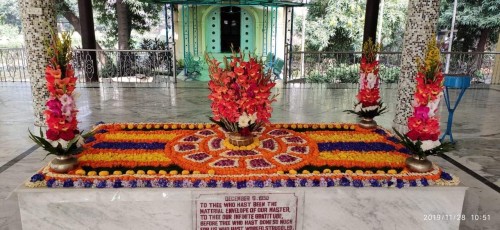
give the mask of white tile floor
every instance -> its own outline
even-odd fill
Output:
[[[80,122],[80,128],[87,130],[97,121],[114,122],[206,122],[210,112],[209,102],[207,95],[206,83],[198,82],[181,82],[176,85],[160,88],[93,87],[77,89],[78,94],[77,105],[80,111],[78,118]],[[4,166],[34,145],[27,136],[27,128],[33,129],[33,116],[29,83],[0,83],[0,170],[5,169],[0,174],[0,229],[17,229],[15,205],[7,199],[12,192],[35,172],[49,161],[50,157],[44,160],[44,152],[38,149],[21,159],[10,167]],[[459,147],[448,155],[493,183],[500,186],[500,123],[497,118],[500,113],[500,87],[493,86],[489,89],[469,89],[463,99],[456,112],[453,132]],[[274,106],[272,121],[278,122],[356,122],[356,117],[341,112],[354,104],[356,89],[344,89],[321,85],[299,84],[276,88],[280,94]],[[461,229],[497,229],[500,224],[500,198],[499,193],[443,159],[436,157],[432,158],[447,170],[460,176],[464,186],[470,187],[465,200],[464,214],[488,214],[492,217],[490,221],[466,221],[461,224]],[[376,119],[382,127],[390,128],[394,117],[394,108],[396,97],[396,89],[384,89],[381,95],[391,111]],[[446,125],[447,113],[442,102],[441,111],[443,130]],[[451,90],[453,99],[457,92]]]

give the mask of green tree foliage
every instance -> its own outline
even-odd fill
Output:
[[[468,51],[472,50],[477,51],[484,51],[488,46],[496,43],[498,39],[498,34],[500,30],[500,0],[459,0],[457,3],[457,11],[455,25],[455,29],[457,30],[456,37],[453,42],[453,51]],[[453,12],[453,0],[442,0],[441,5],[439,23],[439,28],[442,30],[446,29],[450,30]]]
[[[362,44],[366,0],[313,0],[308,10],[306,30],[306,45],[308,50],[323,51],[360,51]],[[402,45],[408,0],[384,0],[384,11],[379,20],[383,19],[382,28],[382,43],[385,51],[399,51]],[[300,34],[302,18],[298,18],[297,27],[296,31]]]
[[[156,26],[160,20],[160,13],[162,9],[162,5],[158,4],[153,4],[141,2],[137,0],[125,0],[121,1],[117,0],[93,0],[94,16],[99,25],[99,29],[102,29],[105,33],[107,38],[105,42],[106,46],[113,47],[120,40],[118,35],[121,28],[119,25],[119,21],[117,11],[117,5],[121,3],[125,4],[126,9],[124,18],[126,27],[122,29],[125,29],[129,39],[132,30],[136,31],[141,34],[149,30],[152,26]],[[132,41],[130,38],[128,42],[128,47],[130,47]]]
[[[21,23],[21,19],[20,19],[18,7],[17,0],[4,0],[0,1],[0,24],[4,25],[8,25],[17,27],[20,33],[22,27]]]

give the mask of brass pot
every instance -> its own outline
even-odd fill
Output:
[[[57,156],[52,160],[50,164],[50,168],[55,172],[60,173],[65,173],[75,168],[77,164],[77,158],[71,155],[61,155]]]
[[[247,146],[253,143],[254,141],[254,137],[253,135],[243,136],[239,133],[235,132],[232,132],[228,134],[228,138],[229,142],[230,143],[235,146]]]
[[[406,161],[406,165],[408,169],[412,172],[423,173],[431,171],[433,168],[432,162],[430,161],[425,157],[422,159],[420,159],[418,155],[414,155],[412,156],[407,158]]]
[[[373,129],[377,128],[377,123],[373,118],[363,117],[362,116],[360,123],[359,121],[359,126],[366,129]]]

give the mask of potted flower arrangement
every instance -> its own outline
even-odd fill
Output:
[[[46,122],[48,127],[44,135],[40,128],[40,136],[36,136],[30,131],[29,136],[33,141],[47,151],[47,155],[54,154],[56,158],[52,160],[50,166],[53,171],[63,173],[73,169],[77,163],[77,159],[73,156],[80,152],[84,143],[84,139],[92,133],[83,134],[78,130],[77,111],[74,98],[74,90],[77,79],[74,75],[74,72],[70,62],[72,58],[71,49],[71,41],[69,33],[62,33],[61,39],[53,31],[51,35],[51,40],[47,41],[47,53],[51,58],[45,70],[45,75],[47,82],[47,87],[50,96],[46,104],[47,108],[44,113],[46,118]]]
[[[264,73],[262,62],[249,55],[246,62],[242,53],[234,54],[229,58],[224,57],[224,68],[220,66],[220,62],[206,54],[205,57],[209,67],[209,72],[210,80],[208,85],[211,92],[208,97],[212,101],[211,108],[214,116],[209,119],[224,129],[228,134],[228,141],[235,146],[246,146],[252,144],[254,140],[253,132],[264,124],[268,123],[271,116],[272,109],[271,104],[277,95],[273,95],[271,89],[276,85],[272,81],[270,72]]]
[[[443,84],[444,76],[441,71],[441,66],[440,53],[435,40],[432,38],[428,46],[424,63],[418,62],[418,72],[416,78],[416,91],[414,95],[413,108],[413,114],[408,120],[408,132],[404,135],[395,130],[395,132],[400,138],[403,144],[413,153],[412,157],[407,158],[406,163],[409,170],[416,172],[427,172],[432,170],[432,164],[427,158],[428,155],[436,155],[448,151],[451,147],[450,143],[440,143],[439,138],[440,133],[439,118],[437,115],[439,103],[443,92]]]
[[[358,101],[355,105],[353,110],[346,110],[346,112],[356,114],[361,120],[359,125],[363,128],[371,129],[377,127],[377,123],[373,118],[386,112],[387,108],[383,104],[380,97],[380,91],[379,87],[380,83],[379,70],[379,64],[376,58],[381,48],[380,44],[373,43],[371,39],[363,44],[362,54],[360,68],[360,77],[359,82],[360,88],[357,97]]]

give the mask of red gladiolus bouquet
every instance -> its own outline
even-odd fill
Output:
[[[84,144],[84,136],[79,131],[77,126],[78,122],[76,117],[78,111],[75,104],[73,93],[77,79],[74,75],[73,69],[70,63],[71,59],[71,42],[69,33],[62,33],[62,38],[59,38],[56,34],[52,33],[52,39],[47,46],[47,52],[51,57],[50,62],[47,66],[45,72],[47,82],[47,86],[50,96],[46,104],[47,108],[44,112],[48,128],[46,132],[46,139],[40,130],[40,137],[34,136],[30,131],[30,138],[50,153],[48,154],[63,155],[77,154],[77,150]]]
[[[420,159],[428,155],[433,155],[444,152],[448,149],[447,143],[445,144],[440,143],[439,138],[440,133],[439,118],[437,115],[439,103],[442,95],[444,76],[441,71],[440,51],[436,44],[436,41],[432,38],[427,51],[424,63],[419,63],[416,79],[417,83],[414,98],[413,107],[414,111],[412,116],[408,120],[408,133],[402,135],[396,131],[399,136],[403,140],[403,144],[413,152],[419,155]]]
[[[386,112],[386,108],[381,101],[379,86],[380,82],[379,73],[379,64],[375,57],[380,50],[380,44],[374,44],[370,38],[363,46],[363,52],[360,67],[360,81],[359,79],[360,89],[357,96],[358,101],[355,105],[353,110],[346,110],[346,112],[352,113],[364,118],[372,118]]]
[[[244,136],[251,135],[252,132],[262,125],[268,123],[271,116],[272,109],[271,104],[275,99],[276,95],[272,95],[271,90],[275,85],[271,80],[271,73],[264,73],[262,63],[255,58],[249,55],[248,62],[244,60],[244,55],[241,53],[234,54],[229,58],[224,58],[225,68],[220,67],[221,63],[207,54],[205,56],[209,69],[210,80],[208,85],[211,92],[208,97],[212,102],[211,107],[213,115],[210,119],[229,132],[237,132]]]

